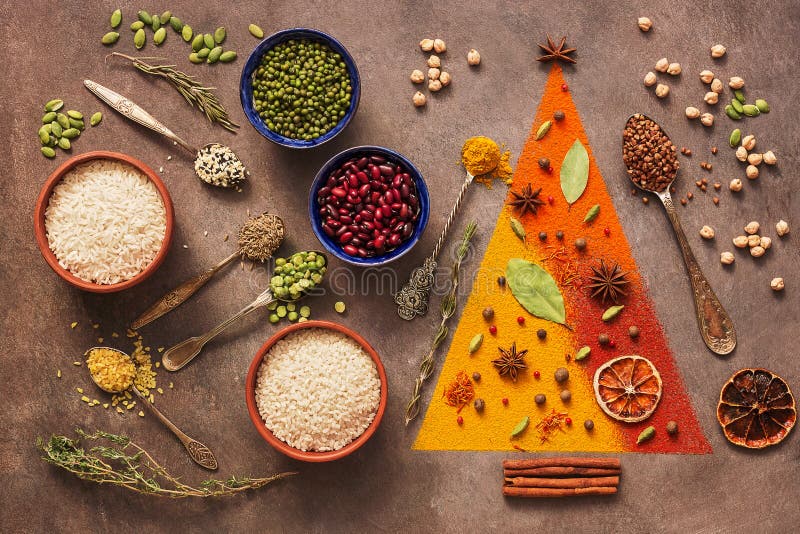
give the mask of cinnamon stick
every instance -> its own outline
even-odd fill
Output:
[[[596,495],[608,495],[617,493],[617,487],[600,487],[578,488],[566,489],[544,488],[535,488],[511,486],[503,486],[503,495],[510,497],[535,498],[554,498],[575,496]]]
[[[504,477],[517,477],[521,476],[532,477],[576,476],[612,476],[621,474],[621,469],[592,468],[578,467],[538,467],[540,468],[520,469],[504,469]]]
[[[573,478],[562,479],[556,478],[535,478],[521,477],[505,478],[505,482],[510,485],[517,487],[556,488],[588,488],[593,487],[616,486],[619,484],[619,476],[613,476],[611,477]]]
[[[600,458],[578,457],[563,457],[559,458],[539,458],[512,460],[503,460],[503,469],[524,469],[542,467],[578,467],[601,468],[620,469],[621,466],[619,458]]]

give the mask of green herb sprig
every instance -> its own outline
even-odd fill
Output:
[[[117,485],[139,493],[172,498],[227,496],[258,488],[277,480],[296,474],[292,472],[282,473],[263,478],[238,478],[233,476],[226,480],[208,479],[195,486],[187,485],[165,470],[147,451],[127,437],[97,430],[90,435],[78,427],[76,434],[84,440],[104,440],[111,445],[97,445],[85,451],[78,439],[54,435],[47,441],[37,438],[37,448],[43,452],[42,459],[71,473],[82,479],[102,484]]]
[[[420,372],[416,379],[411,399],[406,407],[405,418],[405,424],[408,425],[420,412],[421,389],[425,380],[429,378],[433,370],[433,358],[438,348],[446,338],[449,332],[447,322],[454,313],[456,306],[456,297],[459,280],[459,273],[461,264],[469,249],[471,240],[477,228],[477,223],[473,221],[466,226],[461,242],[456,252],[456,257],[452,268],[451,279],[451,288],[447,295],[441,301],[441,322],[428,353],[420,364]]]

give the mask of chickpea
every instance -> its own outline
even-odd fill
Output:
[[[733,243],[736,248],[743,248],[747,247],[748,243],[748,237],[743,235],[733,238]]]
[[[417,84],[422,83],[424,80],[424,74],[421,70],[416,69],[411,72],[410,78],[411,82]]]
[[[651,29],[653,24],[651,20],[647,17],[639,17],[637,22],[639,29],[643,32],[647,32]]]
[[[734,192],[738,192],[742,190],[743,186],[743,184],[741,180],[737,178],[731,180],[729,187],[730,191]]]
[[[412,101],[415,107],[421,107],[426,105],[426,97],[422,92],[418,91],[412,96]]]
[[[789,224],[784,220],[780,220],[776,225],[776,232],[780,238],[790,233]]]
[[[476,66],[480,64],[481,58],[480,53],[474,48],[469,50],[467,57],[468,64],[471,66]]]
[[[710,105],[714,105],[718,103],[719,98],[719,94],[715,92],[711,91],[705,94],[704,99],[705,102]]]
[[[781,291],[784,289],[785,285],[783,278],[779,277],[777,277],[772,279],[770,283],[770,287],[775,291]]]
[[[770,248],[772,243],[771,238],[770,238],[766,236],[761,236],[759,246],[766,250]]]
[[[710,113],[703,113],[700,118],[701,123],[705,126],[708,127],[713,126],[714,120],[714,115]]]
[[[735,155],[738,160],[743,162],[747,160],[748,154],[748,152],[746,148],[742,146],[738,146],[740,147],[737,147]]]
[[[443,70],[440,74],[439,79],[443,86],[447,86],[450,84],[451,80],[451,76],[448,72],[444,71]]]
[[[711,83],[711,90],[716,93],[721,94],[723,93],[723,84],[721,80],[717,78],[714,78]]]
[[[752,235],[748,236],[748,246],[751,248],[758,246],[760,246],[760,241],[761,237],[760,236],[756,234],[757,235]]]
[[[753,180],[757,179],[759,175],[759,173],[758,168],[754,165],[748,165],[746,169],[746,175],[748,179]]]
[[[727,265],[733,264],[735,260],[735,256],[731,252],[727,251],[725,251],[721,253],[720,260],[722,264]]]
[[[744,230],[746,233],[751,235],[755,234],[759,231],[760,227],[760,224],[756,221],[751,221],[745,225]]]
[[[714,238],[715,236],[715,232],[711,226],[705,225],[700,229],[699,233],[702,238],[709,240]]]
[[[748,155],[747,160],[749,164],[756,166],[760,165],[763,160],[763,155],[759,153],[752,153]]]
[[[763,162],[768,165],[774,165],[777,163],[777,159],[775,153],[774,155],[773,151],[769,150],[763,154]]]
[[[708,70],[702,70],[699,76],[702,82],[708,84],[712,83],[714,79],[714,75],[712,71]]]
[[[440,69],[436,68],[429,68],[428,71],[428,76],[429,80],[438,80],[440,76],[441,72]]]
[[[682,70],[680,64],[676,62],[675,62],[668,64],[667,73],[674,76],[675,76],[680,74]]]
[[[720,44],[717,44],[711,47],[711,54],[712,58],[719,58],[725,55],[726,51],[726,47]]]
[[[740,89],[745,86],[744,85],[744,80],[740,77],[733,77],[729,78],[729,85],[732,89],[736,90]]]
[[[441,62],[440,58],[436,55],[432,55],[427,59],[427,64],[429,68],[440,68],[441,66]]]
[[[437,92],[442,89],[442,84],[440,80],[436,79],[437,80],[430,80],[428,83],[428,89],[432,92]]]
[[[644,80],[644,84],[646,87],[650,87],[656,84],[657,78],[656,79],[656,74],[651,71],[645,75]]]
[[[658,98],[666,98],[669,94],[670,88],[666,85],[662,84],[658,84],[655,89],[655,93]]]
[[[446,46],[445,42],[441,39],[438,38],[434,40],[433,47],[434,51],[438,54],[446,52]]]
[[[426,39],[421,40],[419,44],[420,48],[425,52],[428,52],[434,49],[434,41],[435,40],[426,38]]]
[[[745,148],[748,151],[752,150],[755,148],[756,142],[754,135],[748,135],[743,138],[741,142],[741,146]]]
[[[667,70],[669,66],[669,62],[667,58],[661,58],[656,62],[655,66],[655,70],[662,73],[667,72]]]
[[[699,117],[700,115],[700,111],[699,109],[695,107],[690,106],[685,109],[685,111],[686,117],[690,119],[695,119]]]
[[[760,257],[764,255],[765,253],[765,249],[764,249],[760,246],[755,246],[750,249],[750,253],[752,257]]]

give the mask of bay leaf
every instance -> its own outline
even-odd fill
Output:
[[[561,188],[565,198],[570,205],[577,201],[583,193],[588,183],[589,165],[588,151],[577,138],[565,156],[560,169],[560,178]]]
[[[507,283],[514,297],[528,312],[537,317],[565,325],[566,314],[564,300],[556,282],[549,273],[538,265],[520,258],[512,258],[507,262],[506,273]]]

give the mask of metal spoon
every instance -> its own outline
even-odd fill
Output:
[[[130,389],[143,405],[147,407],[182,443],[194,462],[203,467],[210,470],[216,470],[218,466],[217,460],[212,452],[207,446],[185,434],[165,416],[132,384]],[[126,353],[120,350],[109,347],[93,347],[84,354],[87,356],[94,350],[103,349],[113,351],[132,361],[131,357]],[[120,391],[111,391],[101,386],[97,381],[94,375],[90,373],[91,378],[98,388],[108,393],[115,394],[123,393]]]
[[[701,335],[705,343],[711,351],[719,355],[726,355],[733,351],[736,345],[736,334],[732,321],[715,294],[702,271],[693,253],[683,230],[669,191],[677,175],[677,167],[673,172],[668,185],[663,191],[659,192],[647,189],[638,183],[633,182],[635,186],[644,191],[655,194],[661,201],[673,228],[681,250],[686,268],[689,274],[693,293],[696,315]],[[627,124],[637,120],[653,120],[642,114],[635,114],[628,119]],[[663,135],[669,138],[662,128]]]
[[[192,154],[196,161],[200,158],[202,150],[220,144],[216,143],[208,143],[199,149],[185,141],[156,119],[142,108],[129,99],[118,93],[91,80],[85,79],[83,84],[99,98],[118,112],[127,118],[160,134],[175,142],[180,146]],[[228,186],[219,185],[219,187],[234,187],[239,183],[232,183]],[[200,174],[195,171],[199,178],[206,183],[208,183]],[[217,185],[215,182],[210,185]]]
[[[229,326],[257,309],[278,301],[273,295],[270,287],[256,297],[253,301],[231,317],[216,326],[206,333],[202,335],[189,338],[164,351],[162,358],[162,366],[169,371],[178,371],[198,355],[206,344],[222,332]],[[280,300],[282,302],[295,302],[305,295],[301,294],[295,299]],[[313,251],[319,255],[325,257],[321,252]]]

